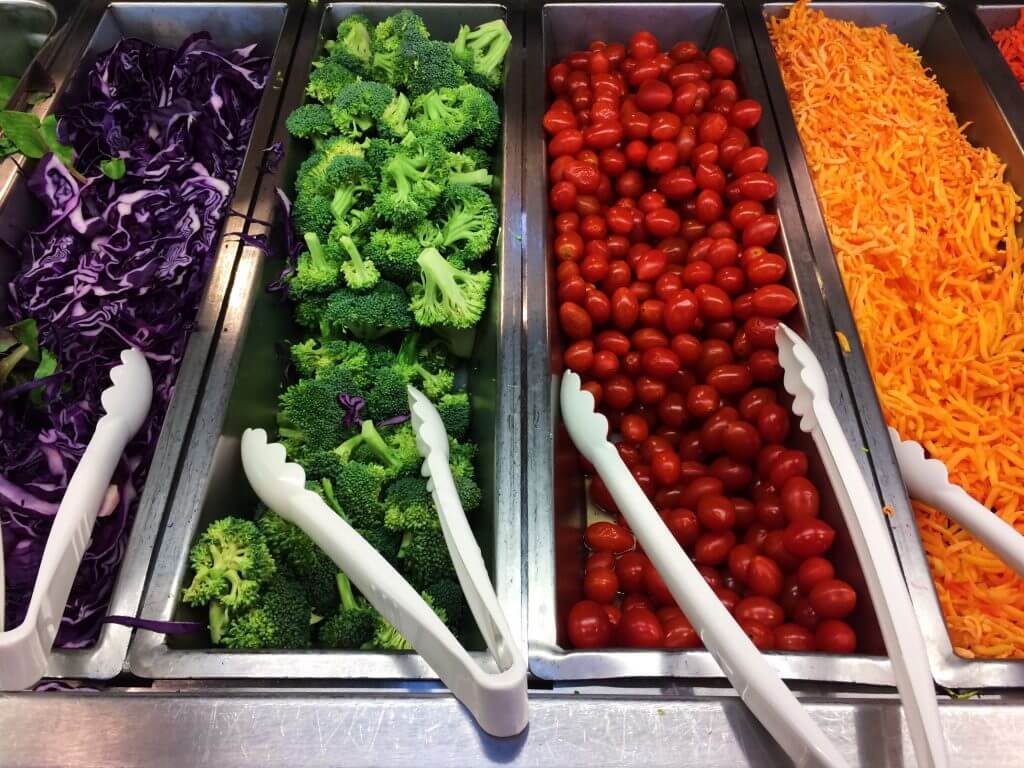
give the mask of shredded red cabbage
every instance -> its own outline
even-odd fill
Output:
[[[59,647],[74,648],[93,645],[104,619],[134,513],[212,261],[217,237],[241,166],[269,68],[269,59],[254,54],[254,46],[225,52],[214,46],[206,32],[190,36],[177,51],[126,38],[100,57],[88,73],[86,98],[59,118],[60,140],[75,147],[75,169],[87,179],[81,183],[52,155],[41,160],[28,183],[50,214],[45,225],[28,237],[22,249],[22,268],[10,282],[9,316],[37,320],[40,343],[57,356],[62,374],[42,383],[44,408],[33,408],[26,396],[0,402],[0,519],[6,563],[7,627],[17,626],[24,615],[53,516],[100,414],[99,394],[109,385],[109,373],[127,344],[144,350],[155,381],[152,410],[115,473],[116,492],[102,511],[77,577],[57,638]],[[119,155],[126,162],[127,174],[116,182],[101,174],[100,162]]]

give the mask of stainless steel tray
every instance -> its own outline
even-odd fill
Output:
[[[948,687],[1007,687],[1024,685],[1024,662],[967,660],[954,653],[942,615],[912,510],[892,450],[880,406],[818,202],[765,23],[764,16],[784,13],[789,4],[776,3],[761,5],[755,0],[747,0],[748,16],[779,128],[786,138],[785,152],[833,324],[850,340],[851,352],[841,356],[877,484],[884,502],[895,510],[890,523],[917,615],[923,631],[935,680]],[[904,42],[920,50],[923,61],[949,95],[950,106],[961,122],[970,124],[966,134],[972,142],[992,148],[1007,165],[1007,177],[1018,190],[1024,189],[1024,152],[979,71],[974,66],[948,10],[938,3],[815,3],[831,17],[846,19],[864,25],[884,24]]]
[[[286,66],[293,50],[292,41],[300,25],[303,3],[272,3],[114,3],[99,9],[102,13],[79,19],[93,31],[84,56],[73,64],[60,63],[68,71],[93,62],[98,55],[126,34],[174,48],[193,31],[208,29],[221,45],[240,46],[255,41],[267,55],[273,54],[270,81],[263,96],[230,208],[245,215],[250,209],[279,94],[273,74]],[[223,308],[238,249],[238,239],[229,235],[243,231],[245,220],[227,215],[216,247],[218,254],[198,310],[195,327],[189,340],[155,451],[150,475],[141,495],[108,612],[120,615],[135,615],[141,599],[143,586],[168,500],[205,365]],[[118,625],[105,625],[95,645],[88,649],[55,651],[45,676],[108,679],[121,673],[132,630]],[[3,201],[0,216],[0,234],[7,242],[20,243],[29,227],[36,225],[40,211],[22,176],[17,178]],[[74,102],[81,88],[74,77],[59,84],[52,111]],[[0,264],[0,299],[6,300],[8,278],[19,267],[16,261],[9,258]]]
[[[540,679],[561,680],[655,677],[721,677],[721,671],[708,651],[566,650],[562,628],[567,610],[579,596],[583,557],[582,536],[586,513],[576,456],[558,416],[557,389],[561,347],[552,304],[553,278],[550,271],[545,150],[540,118],[545,108],[545,67],[572,50],[584,48],[591,39],[624,40],[640,28],[654,30],[664,46],[689,38],[705,48],[722,44],[736,51],[744,92],[766,105],[757,140],[768,150],[779,189],[776,204],[783,227],[778,250],[789,262],[791,283],[800,298],[800,309],[791,322],[810,341],[829,375],[832,401],[852,443],[859,444],[856,420],[840,371],[829,319],[820,292],[786,173],[781,149],[741,5],[730,3],[559,4],[543,6],[540,19],[528,29],[528,50],[534,50],[526,80],[539,85],[528,93],[524,192],[528,224],[526,294],[528,411],[527,462],[529,610],[528,619],[530,669]],[[891,671],[853,547],[811,441],[802,444],[814,461],[811,474],[822,490],[823,517],[838,530],[834,554],[838,573],[857,587],[862,600],[853,619],[863,653],[843,656],[800,653],[768,653],[769,662],[787,679],[892,685]]]
[[[0,75],[12,76],[22,80],[40,51],[58,24],[58,11],[48,3],[41,0],[4,0],[0,5],[0,18],[4,22],[0,31]],[[0,108],[4,108],[5,104],[0,104]]]
[[[504,86],[504,138],[498,173],[502,178],[502,239],[497,257],[498,275],[470,366],[470,389],[473,406],[473,436],[480,446],[478,464],[485,501],[472,523],[514,634],[518,634],[521,617],[520,536],[521,519],[520,462],[521,230],[519,131],[522,95],[519,72],[519,22],[501,5],[480,4],[335,3],[308,14],[279,111],[276,138],[285,144],[285,160],[279,171],[264,178],[254,217],[263,220],[275,219],[275,187],[291,188],[296,169],[309,151],[303,142],[292,141],[283,127],[288,113],[302,102],[311,61],[342,18],[359,11],[377,22],[405,7],[419,12],[436,38],[453,40],[461,23],[474,24],[505,16],[514,35]],[[239,262],[222,331],[205,384],[206,395],[198,414],[141,613],[148,618],[191,618],[206,622],[205,613],[179,605],[179,596],[188,572],[187,554],[196,535],[212,520],[227,514],[250,516],[256,504],[240,464],[239,437],[246,426],[273,428],[282,370],[274,347],[293,333],[291,306],[268,295],[266,288],[283,266],[275,248],[269,256],[247,246]],[[149,632],[137,632],[129,652],[129,669],[139,676],[158,678],[280,678],[419,679],[435,677],[425,662],[416,654],[316,650],[243,652],[207,647],[208,639],[184,641]],[[492,662],[480,641],[473,657],[486,666]],[[280,220],[272,230],[273,243],[281,241]]]
[[[1014,25],[1024,4],[1017,3],[976,5],[973,9],[968,6],[955,5],[948,8],[947,12],[977,68],[982,75],[993,97],[1003,114],[1005,121],[1015,133],[1018,143],[1024,141],[1024,87],[1017,81],[991,36],[997,30]]]

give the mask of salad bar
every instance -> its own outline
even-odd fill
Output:
[[[1012,765],[1024,747],[1024,405],[1024,142],[1024,5],[959,2],[421,2],[3,0],[0,11],[0,407],[0,765],[440,765]],[[96,458],[115,429],[122,441],[105,465]],[[134,397],[149,407],[121,422]]]

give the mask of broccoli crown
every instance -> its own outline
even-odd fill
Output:
[[[425,24],[420,16],[411,10],[404,9],[384,20],[373,29],[372,44],[374,51],[385,51],[398,49],[406,35],[429,39],[429,33]]]
[[[339,597],[336,585],[336,578],[339,573],[339,569],[332,559],[318,548],[314,548],[314,555],[310,567],[301,572],[296,571],[304,590],[308,602],[315,613],[320,616],[328,616],[337,609],[339,602]]]
[[[404,137],[409,131],[407,120],[410,109],[410,103],[405,93],[398,93],[387,106],[381,115],[377,127],[379,132],[384,136],[398,140]]]
[[[497,210],[489,195],[477,187],[461,184],[454,184],[447,189],[440,213],[446,218],[440,229],[440,248],[453,254],[460,262],[467,263],[477,261],[490,252],[493,246],[498,223]]]
[[[312,296],[297,302],[295,308],[295,318],[297,323],[308,328],[319,328],[320,324],[320,318],[327,306],[327,297],[323,296]]]
[[[415,435],[408,423],[389,431],[386,438],[380,434],[372,421],[363,421],[360,434],[346,441],[336,450],[344,462],[352,459],[363,462],[376,462],[383,468],[387,479],[417,472],[422,461],[416,446]]]
[[[351,237],[343,234],[340,238],[341,245],[349,259],[341,265],[341,271],[348,286],[354,290],[367,290],[376,285],[380,278],[380,274],[373,262],[363,257]]]
[[[299,255],[295,272],[288,279],[289,293],[298,300],[315,295],[328,293],[336,287],[339,279],[339,263],[326,252],[316,232],[307,232],[303,235],[308,248]]]
[[[442,579],[428,586],[424,591],[425,596],[429,596],[434,606],[443,610],[447,617],[447,625],[455,632],[461,624],[465,608],[465,597],[457,581],[450,579]]]
[[[334,649],[359,649],[372,640],[375,633],[378,614],[369,604],[359,599],[352,608],[341,608],[321,625],[319,631],[319,641],[322,646]]]
[[[384,165],[393,156],[397,153],[400,144],[384,138],[371,138],[365,142],[365,158],[370,166],[372,171],[379,177]]]
[[[401,144],[395,146],[381,166],[381,184],[374,203],[383,218],[400,227],[411,226],[428,215],[443,191],[447,173],[444,148],[438,143],[428,138],[421,139],[410,132]]]
[[[398,554],[402,540],[402,534],[390,531],[382,526],[371,528],[357,529],[358,533],[386,559],[394,565],[398,565]]]
[[[277,575],[268,586],[254,607],[240,615],[233,615],[220,641],[228,647],[239,649],[261,649],[304,648],[310,644],[310,629],[311,609],[301,583]]]
[[[427,482],[425,478],[414,476],[397,478],[389,487],[385,499],[385,525],[390,531],[408,531],[432,529],[440,527],[440,521],[431,494],[427,489]]]
[[[468,26],[463,25],[452,45],[455,58],[466,71],[471,81],[491,91],[497,90],[502,86],[504,60],[511,43],[512,36],[503,20],[497,19],[482,24],[471,30]]]
[[[467,437],[470,425],[471,413],[469,398],[465,392],[459,392],[445,394],[438,398],[435,403],[439,414],[449,436],[461,441]]]
[[[416,97],[412,105],[412,118],[409,122],[409,127],[416,135],[435,138],[447,148],[456,147],[469,136],[471,115],[459,98],[460,88],[443,88],[438,90],[433,90]]]
[[[318,136],[324,137],[329,136],[335,132],[330,110],[322,104],[313,103],[302,105],[295,109],[288,117],[286,121],[286,128],[291,135],[299,138],[308,139]]]
[[[348,333],[363,340],[376,340],[392,332],[408,330],[412,324],[412,317],[405,292],[397,285],[385,280],[380,280],[370,291],[358,293],[346,288],[340,288],[331,294],[320,316],[321,328],[325,336],[341,333]]]
[[[365,394],[359,385],[357,377],[340,365],[322,368],[314,378],[303,379],[288,387],[279,397],[279,434],[289,450],[300,447],[308,451],[331,450],[346,438],[345,418],[346,413],[338,397],[341,393],[364,398]]]
[[[318,552],[316,545],[302,529],[273,512],[267,510],[259,517],[257,524],[275,561],[288,566],[296,573],[303,573],[312,569]]]
[[[379,229],[373,232],[365,248],[365,254],[378,268],[383,277],[405,286],[419,277],[419,267],[416,261],[422,249],[418,240],[405,232],[395,230]]]
[[[412,300],[410,306],[417,323],[424,326],[444,326],[461,329],[471,328],[479,322],[485,308],[491,276],[487,271],[473,272],[455,267],[443,258],[436,248],[426,248],[417,259],[421,269],[422,284],[412,284]]]
[[[373,81],[357,81],[345,86],[330,107],[330,111],[335,127],[344,136],[358,138],[375,126],[396,96],[394,89],[385,84]]]
[[[296,189],[298,198],[309,195],[327,198],[328,205],[334,193],[337,182],[335,175],[339,166],[334,163],[340,157],[353,157],[362,158],[364,154],[363,148],[344,137],[337,137],[332,139],[328,139],[319,144],[314,151],[301,165],[296,178]]]
[[[306,93],[309,97],[326,104],[333,102],[343,87],[358,79],[356,74],[339,62],[325,57],[314,62],[313,67],[306,88]]]
[[[454,478],[456,489],[465,512],[470,513],[478,509],[482,501],[482,491],[472,476],[463,475]]]
[[[201,606],[216,600],[229,608],[241,608],[256,602],[261,587],[275,575],[276,565],[265,540],[254,522],[234,517],[226,517],[212,523],[203,533],[190,551],[190,560],[195,576],[183,593],[182,600],[189,605]]]
[[[302,466],[306,473],[307,477],[311,477],[329,481],[337,485],[342,466],[342,462],[334,450],[305,450],[297,458],[298,463]]]
[[[465,72],[456,60],[451,46],[444,42],[406,36],[402,43],[408,51],[407,57],[415,59],[416,64],[409,76],[407,86],[409,94],[415,97],[433,90],[458,87],[465,82]]]
[[[290,350],[292,361],[301,377],[314,377],[320,370],[330,366],[342,366],[361,387],[367,387],[372,383],[376,368],[387,360],[388,356],[394,357],[392,352],[376,345],[342,339],[318,339],[312,338],[293,345]]]
[[[367,397],[367,414],[370,419],[379,422],[409,412],[407,385],[409,381],[406,370],[395,368],[379,369],[374,387]]]
[[[331,202],[328,198],[312,193],[300,191],[294,203],[293,210],[294,227],[298,234],[313,233],[321,242],[325,242],[328,238],[330,230],[334,223],[334,218],[331,208]]]
[[[454,569],[443,534],[439,528],[407,532],[404,536],[398,557],[412,585],[420,589],[446,578],[456,578]]]
[[[501,132],[501,118],[498,106],[492,95],[488,91],[469,83],[458,88],[458,97],[464,109],[468,115],[468,133],[471,140],[478,148],[489,149],[497,142]],[[485,167],[490,162],[488,157],[481,167]]]
[[[348,16],[339,23],[335,41],[330,41],[325,45],[331,58],[357,73],[364,74],[368,72],[371,56],[371,42],[374,29],[373,25],[365,15],[356,13]]]
[[[338,500],[345,512],[346,517],[352,526],[358,529],[376,527],[383,523],[384,509],[380,501],[381,492],[386,479],[385,471],[377,464],[368,464],[356,461],[343,461],[338,476],[336,491]]]

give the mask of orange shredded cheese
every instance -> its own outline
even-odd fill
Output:
[[[851,347],[849,341],[847,337],[844,333],[840,331],[836,331],[835,334],[840,347],[844,354],[847,354],[851,352]]]
[[[771,19],[770,32],[865,351],[888,423],[947,463],[952,480],[1024,534],[1024,260],[1015,230],[1021,216],[1018,197],[1004,177],[1005,166],[991,150],[971,145],[947,104],[947,95],[922,64],[918,53],[882,27],[867,28],[831,19],[800,0],[785,18]],[[915,503],[917,522],[954,648],[967,658],[1024,658],[1024,583],[981,544],[935,509]]]

